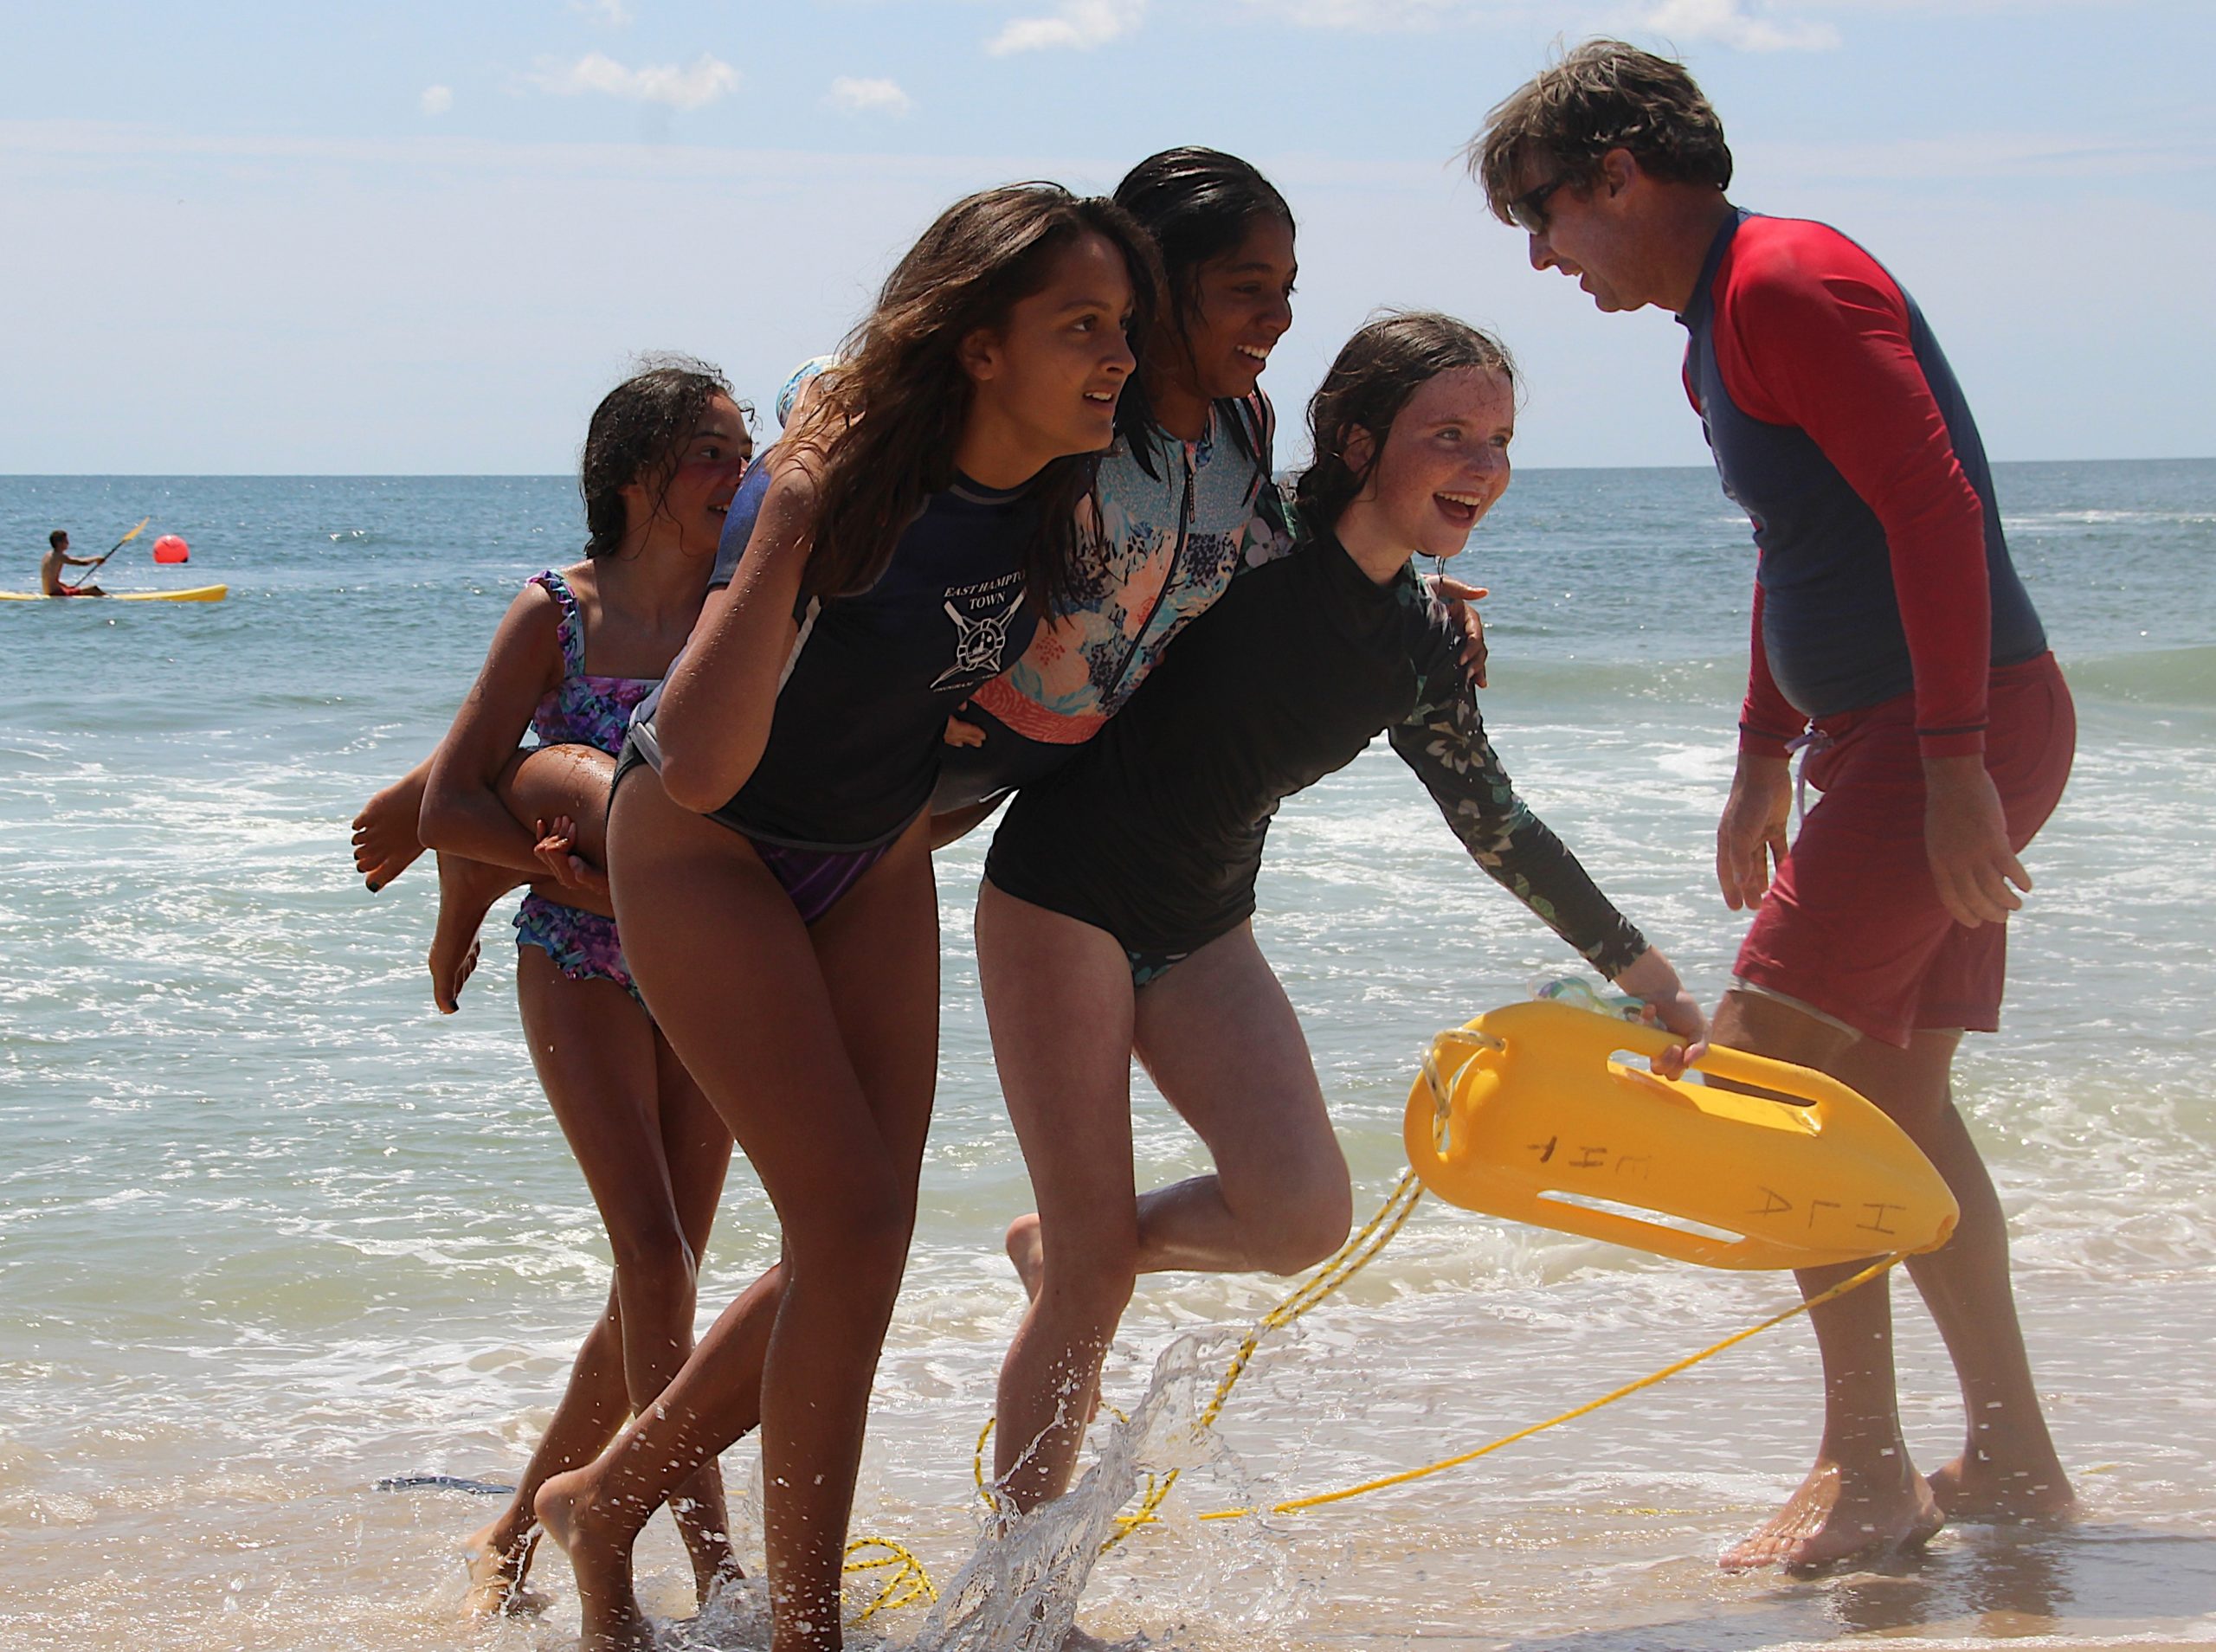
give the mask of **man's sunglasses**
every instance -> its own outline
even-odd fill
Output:
[[[1549,222],[1545,209],[1547,202],[1568,180],[1566,176],[1558,176],[1514,197],[1510,204],[1510,215],[1516,224],[1534,235],[1543,234]]]

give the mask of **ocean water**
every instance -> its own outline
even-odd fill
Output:
[[[0,541],[28,585],[48,527],[95,546],[147,513],[194,544],[189,568],[155,569],[134,545],[104,575],[113,588],[229,582],[223,605],[0,604],[0,1647],[564,1649],[577,1624],[559,1555],[538,1562],[554,1604],[543,1619],[464,1625],[455,1546],[492,1508],[462,1492],[374,1490],[393,1474],[513,1475],[607,1287],[606,1244],[520,1046],[502,906],[459,1017],[434,1015],[422,966],[435,895],[426,866],[372,898],[348,864],[349,818],[436,740],[521,579],[575,556],[580,513],[563,479],[0,478]],[[1950,1530],[1923,1559],[1817,1581],[1720,1575],[1714,1557],[1792,1490],[1813,1451],[1820,1411],[1813,1343],[1799,1321],[1634,1398],[1425,1483],[1271,1521],[1201,1523],[1204,1510],[1324,1490],[1469,1449],[1703,1347],[1792,1301],[1786,1276],[1718,1275],[1501,1224],[1430,1201],[1352,1285],[1264,1348],[1208,1441],[1177,1427],[1279,1282],[1169,1277],[1143,1282],[1111,1363],[1109,1398],[1139,1420],[1102,1430],[1092,1520],[1132,1473],[1189,1460],[1163,1519],[1092,1568],[1079,1621],[1111,1639],[1185,1649],[1446,1646],[1621,1652],[1884,1642],[1897,1646],[2163,1644],[2216,1639],[2216,1293],[2215,1015],[2216,461],[2000,466],[2011,539],[2078,699],[2082,742],[2070,795],[2028,857],[2039,887],[2013,929],[2008,1025],[1961,1060],[1961,1100],[2013,1216],[2019,1297],[2055,1430],[2087,1510],[2070,1531]],[[1491,588],[1492,731],[1526,795],[1707,997],[1722,989],[1742,924],[1713,892],[1710,834],[1730,769],[1751,557],[1744,527],[1704,472],[1524,474],[1456,568]],[[1365,1202],[1393,1185],[1406,1087],[1429,1036],[1575,962],[1463,858],[1418,786],[1382,745],[1285,811],[1274,832],[1259,930],[1304,1020]],[[1021,1295],[998,1243],[1027,1189],[994,1082],[967,935],[982,836],[941,857],[946,1036],[915,1255],[884,1365],[854,1529],[903,1541],[948,1585],[978,1549],[971,1453]],[[1961,1410],[1936,1335],[1899,1293],[1904,1417],[1921,1464],[1958,1450]],[[736,1167],[702,1283],[711,1309],[774,1255],[766,1202]],[[1137,1140],[1146,1179],[1191,1173],[1201,1154],[1156,1097],[1143,1096]],[[659,1520],[640,1546],[643,1597],[671,1620],[690,1610],[680,1551]],[[667,1631],[671,1645],[755,1645],[759,1625],[740,1610]],[[924,1612],[872,1620],[892,1645],[918,1644]],[[995,1639],[950,1610],[931,1637],[947,1646]],[[735,1488],[759,1481],[744,1444],[725,1460]],[[739,1546],[758,1559],[758,1522],[739,1497]]]

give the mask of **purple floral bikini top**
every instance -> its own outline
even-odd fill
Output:
[[[566,670],[562,682],[542,699],[531,718],[531,729],[541,744],[588,744],[612,755],[620,751],[633,710],[660,679],[592,675],[584,672],[585,647],[583,620],[576,596],[560,573],[550,569],[531,576],[529,582],[543,586],[554,599],[561,614],[557,632]]]

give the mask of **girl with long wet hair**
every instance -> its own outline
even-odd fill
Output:
[[[1702,1024],[1672,967],[1608,902],[1571,855],[1517,796],[1486,737],[1458,621],[1412,567],[1414,556],[1453,556],[1507,485],[1516,396],[1509,358],[1491,337],[1441,315],[1401,315],[1369,325],[1346,344],[1310,408],[1315,461],[1298,483],[1298,536],[1289,554],[1244,575],[1182,638],[1130,704],[1076,759],[1020,791],[991,846],[977,913],[978,959],[999,1073],[1040,1207],[1010,1227],[1008,1248],[1033,1300],[1002,1369],[995,1441],[998,1485],[1022,1509],[1066,1488],[1096,1398],[1100,1363],[1139,1274],[1156,1270],[1298,1272],[1338,1247],[1351,1219],[1349,1178],[1297,1017],[1252,934],[1254,888],[1268,823],[1283,800],[1354,759],[1382,730],[1420,777],[1470,855],[1601,972],[1648,1003],[1671,1029],[1696,1037]],[[1214,1173],[1137,1195],[1132,1160],[1129,1077],[1134,1056],[1211,1150]]]
[[[594,1465],[548,1482],[538,1509],[570,1556],[583,1599],[586,1647],[645,1649],[653,1639],[630,1590],[630,1545],[651,1510],[758,1420],[764,1461],[763,1513],[775,1652],[841,1645],[839,1578],[870,1388],[908,1247],[937,1059],[938,930],[925,827],[948,711],[1020,654],[1076,571],[1079,513],[1155,299],[1156,260],[1144,234],[1114,203],[1027,183],[974,195],[943,214],[888,278],[874,309],[734,505],[724,535],[729,584],[712,596],[682,659],[635,718],[609,807],[607,865],[633,971],[657,1020],[760,1176],[783,1228],[782,1261],[725,1311],[656,1404]]]

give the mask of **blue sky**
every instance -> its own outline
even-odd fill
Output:
[[[640,350],[686,349],[722,363],[744,394],[765,402],[791,363],[835,341],[904,245],[946,200],[986,183],[1040,175],[1099,190],[1152,150],[1199,141],[1246,155],[1278,182],[1302,221],[1297,321],[1264,382],[1292,415],[1344,336],[1376,305],[1439,306],[1498,328],[1518,353],[1530,386],[1517,452],[1525,465],[1704,463],[1705,450],[1676,382],[1679,331],[1667,317],[1601,318],[1566,280],[1534,274],[1453,160],[1490,105],[1539,66],[1556,41],[1607,31],[1682,55],[1721,110],[1738,161],[1741,203],[1835,222],[1871,247],[1919,297],[2001,459],[2216,454],[2216,104],[2205,87],[2216,37],[2211,0],[561,0],[184,6],[0,3],[0,472],[560,472],[570,467],[590,405]]]

